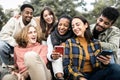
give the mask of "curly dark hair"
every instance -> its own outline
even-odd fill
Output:
[[[119,13],[118,10],[112,7],[106,7],[101,13],[101,15],[107,18],[112,21],[113,21],[112,24],[114,24],[114,23],[117,19],[119,17]]]
[[[23,4],[20,8],[21,13],[26,7],[27,7],[31,8],[34,12],[34,9],[32,5],[28,4]]]

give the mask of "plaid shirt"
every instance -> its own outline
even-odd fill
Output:
[[[74,77],[83,76],[85,76],[81,73],[83,73],[83,69],[86,57],[86,55],[85,55],[83,47],[81,46],[78,38],[73,39],[72,37],[72,39],[68,39],[66,42],[65,48],[65,52],[63,60],[63,63],[65,74],[67,73],[67,74],[69,73],[73,75]],[[101,52],[101,46],[99,42],[100,41],[94,40],[89,44],[88,45],[88,51],[90,55],[90,61],[92,65],[93,69],[98,67],[100,66],[99,62],[96,58],[95,56],[99,53]]]

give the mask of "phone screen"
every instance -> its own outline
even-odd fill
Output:
[[[102,56],[111,55],[113,54],[113,51],[111,50],[104,50],[99,54],[97,55],[104,55]]]
[[[55,46],[54,49],[55,47],[55,52],[57,52],[63,55],[64,51],[64,47],[62,46]]]

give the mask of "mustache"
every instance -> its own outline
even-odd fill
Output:
[[[102,28],[102,29],[106,29],[104,27],[98,24],[95,25],[98,26]]]

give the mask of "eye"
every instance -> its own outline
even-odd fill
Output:
[[[106,25],[107,25],[111,24],[108,22],[103,23]]]
[[[29,31],[28,34],[31,34],[33,32]]]
[[[63,24],[59,23],[58,26],[61,26]]]
[[[76,26],[80,26],[81,24],[80,23],[76,23]]]
[[[102,22],[104,20],[101,18],[99,18],[99,21]]]
[[[106,25],[110,25],[110,23],[109,22],[105,22],[102,18],[99,18],[99,21],[102,22],[104,21],[105,26]]]

